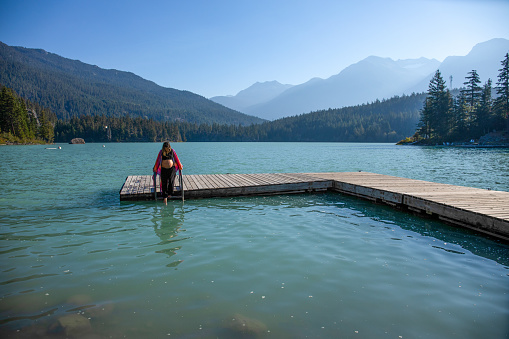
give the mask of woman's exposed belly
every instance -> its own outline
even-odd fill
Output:
[[[162,162],[161,166],[164,168],[169,168],[173,167],[174,164],[172,160],[170,159],[166,160],[162,160]]]

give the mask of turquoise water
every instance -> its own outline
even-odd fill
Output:
[[[127,175],[149,174],[161,144],[144,143],[140,144],[111,144],[61,145],[61,150],[35,146],[0,146],[0,226],[0,337],[164,338],[245,338],[507,338],[509,331],[509,245],[478,234],[343,195],[333,193],[215,199],[172,201],[165,205],[153,202],[120,202],[118,193]],[[452,184],[509,191],[509,150],[401,147],[388,144],[295,143],[182,143],[173,145],[184,165],[184,174],[353,171],[365,171]],[[78,325],[65,329],[66,319],[75,314]]]

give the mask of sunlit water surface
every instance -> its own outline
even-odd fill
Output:
[[[47,149],[43,146],[0,146],[0,228],[0,337],[27,338],[170,338],[229,338],[246,337],[277,338],[507,338],[509,331],[509,246],[494,239],[358,199],[333,193],[193,200],[168,202],[120,202],[118,193],[127,175],[149,174],[161,144],[116,144],[56,145],[63,149]],[[365,171],[460,185],[509,191],[509,150],[401,147],[385,144],[294,143],[186,143],[173,145],[184,165],[184,174]]]

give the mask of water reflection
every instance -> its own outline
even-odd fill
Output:
[[[154,252],[157,253],[161,253],[167,255],[169,259],[176,254],[181,249],[182,245],[176,243],[189,238],[187,237],[178,237],[180,232],[185,232],[185,229],[183,229],[185,212],[183,204],[177,204],[171,201],[170,204],[163,206],[155,206],[152,211],[151,223],[153,224],[155,234],[159,237],[160,242],[156,245],[163,248]],[[177,267],[183,260],[176,260],[167,264],[166,267]]]
[[[437,246],[435,243],[432,247],[442,249],[451,253],[464,254],[464,253],[447,247],[453,245],[457,245],[464,249],[469,251],[474,254],[497,262],[502,265],[509,266],[509,247],[501,240],[467,229],[450,225],[437,220],[424,218],[421,216],[415,216],[403,211],[399,211],[387,206],[375,204],[344,195],[336,195],[330,194],[331,203],[342,203],[344,208],[355,210],[365,216],[370,218],[375,221],[384,223],[388,225],[387,227],[399,227],[404,230],[415,232],[425,237],[429,237],[432,243],[438,241],[446,245]]]
[[[329,193],[297,194],[273,196],[245,197],[216,198],[194,201],[195,207],[204,207],[217,210],[227,210],[248,211],[253,215],[259,214],[261,217],[265,214],[264,210],[269,207],[276,210],[290,209],[296,212],[289,217],[298,217],[305,213],[313,213],[328,214],[342,219],[342,223],[356,225],[353,217],[367,217],[375,222],[373,227],[379,227],[380,223],[385,224],[387,228],[400,228],[407,231],[412,231],[429,238],[433,248],[442,249],[450,253],[464,254],[463,250],[458,252],[458,246],[474,254],[497,262],[502,265],[509,266],[509,248],[504,241],[489,236],[472,230],[447,224],[438,220],[413,215],[405,211],[399,211],[389,206],[376,204],[343,194],[327,192]],[[392,240],[401,240],[399,237]]]

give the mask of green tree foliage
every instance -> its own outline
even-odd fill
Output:
[[[479,84],[481,83],[480,78],[476,70],[471,70],[473,71],[468,72],[468,76],[466,78],[467,81],[463,83],[467,88],[462,90],[462,91],[467,99],[467,102],[470,107],[470,110],[474,110],[477,105],[478,105],[481,95],[482,88]]]
[[[501,63],[503,68],[499,69],[499,74],[496,88],[496,92],[498,96],[495,101],[494,108],[495,113],[494,120],[494,128],[501,130],[505,127],[509,131],[509,53],[506,53],[504,60]]]
[[[127,116],[119,117],[109,117],[102,115],[100,116],[88,116],[74,117],[67,121],[59,120],[55,126],[55,140],[58,142],[69,142],[74,138],[82,138],[89,142],[154,142],[167,140],[178,141],[183,141],[177,126],[178,123],[162,122],[158,122],[151,119],[145,119],[140,117],[132,118]]]
[[[446,87],[446,83],[443,79],[439,70],[437,70],[429,85],[428,93],[424,103],[424,106],[421,112],[421,118],[419,122],[418,129],[419,134],[436,142],[440,142],[448,137],[451,132],[454,120],[454,117],[452,109],[453,104],[452,97],[449,91]]]
[[[481,88],[479,75],[475,69],[469,72],[464,83],[466,87],[461,89],[458,95],[454,98],[445,87],[445,83],[438,69],[431,81],[421,114],[416,134],[425,139],[427,143],[433,143],[449,141],[464,141],[472,139],[476,139],[493,130],[502,130],[509,127],[509,54],[506,54],[505,59],[501,62],[503,66],[500,71],[496,88],[497,95],[494,101],[492,94],[492,82],[490,78]]]
[[[470,131],[470,132],[474,132],[478,127],[476,124],[476,111],[478,107],[482,93],[482,89],[480,85],[481,82],[476,70],[473,70],[469,72],[465,82],[463,83],[467,87],[461,90],[464,95],[466,99],[466,123]]]
[[[454,126],[451,135],[452,136],[451,140],[459,140],[466,135],[468,136],[469,130],[467,123],[467,100],[464,93],[460,92],[453,100],[453,116]]]
[[[492,124],[492,83],[490,78],[482,88],[481,94],[477,108],[476,108],[473,122],[473,126],[474,134],[479,136],[488,133]]]
[[[56,118],[50,111],[42,109],[36,104],[30,102],[26,102],[11,89],[1,85],[0,100],[0,132],[4,141],[24,143],[29,142],[53,142],[53,124]]]

